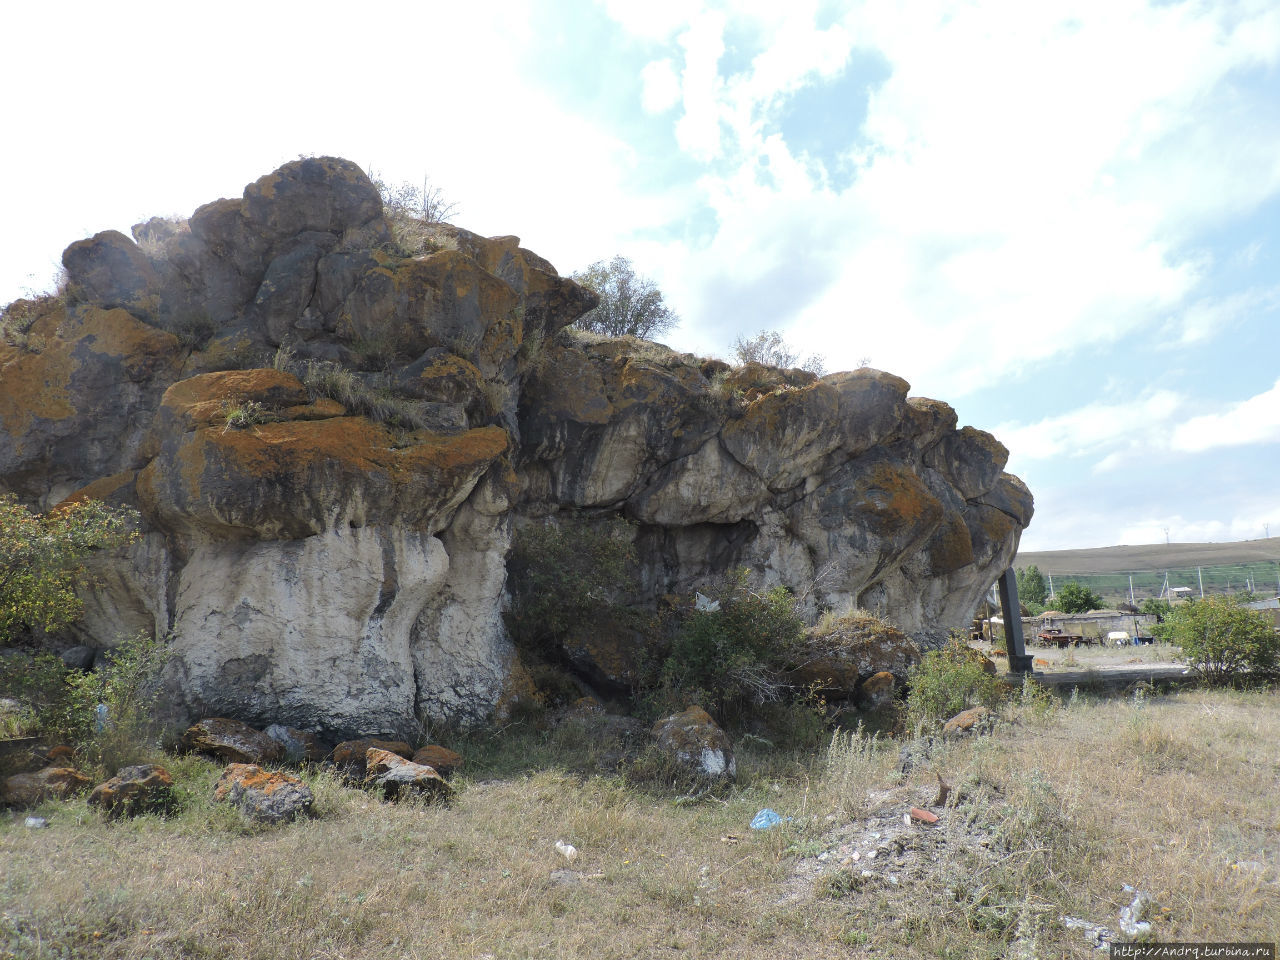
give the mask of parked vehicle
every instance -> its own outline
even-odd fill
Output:
[[[1042,644],[1048,646],[1055,646],[1061,648],[1093,642],[1078,634],[1068,634],[1060,628],[1044,628],[1037,636],[1037,640]]]

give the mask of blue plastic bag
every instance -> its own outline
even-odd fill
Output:
[[[771,809],[765,808],[758,812],[749,824],[752,829],[765,830],[770,828],[785,820],[789,822],[792,818],[788,817],[784,818]]]

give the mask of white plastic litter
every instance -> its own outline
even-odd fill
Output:
[[[1150,895],[1125,883],[1123,888],[1125,892],[1133,895],[1132,902],[1127,906],[1120,909],[1119,916],[1119,925],[1122,932],[1132,940],[1138,941],[1148,939],[1152,932],[1152,925],[1142,918],[1153,902]]]
[[[578,857],[578,851],[576,847],[563,841],[557,840],[554,845],[555,849],[571,863]]]

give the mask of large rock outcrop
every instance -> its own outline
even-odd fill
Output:
[[[185,221],[152,220],[134,227],[134,240],[111,230],[71,245],[63,255],[69,281],[60,297],[10,305],[24,332],[0,341],[0,488],[43,510],[71,497],[93,497],[140,510],[143,536],[119,555],[98,559],[100,579],[73,638],[100,648],[140,629],[174,634],[172,692],[188,712],[283,724],[337,738],[414,731],[421,716],[476,722],[489,715],[511,681],[514,654],[501,619],[512,524],[561,515],[633,520],[645,589],[652,595],[692,590],[708,578],[745,566],[762,585],[780,583],[804,593],[813,609],[856,605],[882,612],[926,644],[965,623],[982,592],[1008,564],[1032,512],[1028,490],[1003,470],[1007,452],[990,434],[957,426],[954,412],[941,402],[908,397],[908,384],[889,374],[867,369],[824,377],[751,365],[734,368],[631,339],[605,340],[564,329],[595,303],[593,296],[510,237],[484,238],[444,223],[424,229],[420,249],[399,248],[369,178],[347,160],[299,159],[247,187],[242,197],[207,203]]]

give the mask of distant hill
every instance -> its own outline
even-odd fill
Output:
[[[1258,595],[1273,596],[1280,594],[1280,537],[1225,543],[1195,543],[1128,545],[1076,550],[1019,552],[1012,563],[1016,569],[1036,565],[1043,573],[1056,579],[1058,587],[1068,580],[1074,580],[1098,592],[1111,601],[1127,598],[1131,588],[1135,599],[1158,595],[1167,582],[1168,587],[1186,587],[1197,592],[1203,587],[1205,593],[1235,593],[1251,586]]]
[[[1261,563],[1280,563],[1280,536],[1275,538],[1223,543],[1184,543],[1116,546],[1074,550],[1019,552],[1012,563],[1015,568],[1035,565],[1043,572],[1055,575],[1124,573],[1224,565],[1251,565]]]

